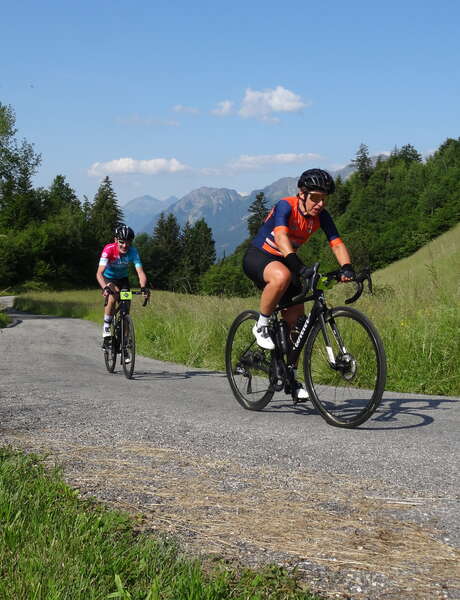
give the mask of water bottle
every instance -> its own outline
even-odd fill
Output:
[[[284,319],[280,319],[279,324],[279,345],[283,353],[287,353],[289,349],[288,338],[288,327],[287,323]]]

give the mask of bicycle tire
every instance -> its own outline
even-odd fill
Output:
[[[249,410],[258,411],[266,407],[271,400],[274,393],[269,380],[270,366],[272,358],[271,352],[261,349],[257,344],[252,332],[253,325],[257,322],[259,315],[256,311],[248,310],[238,315],[231,325],[227,338],[225,352],[226,374],[233,393],[240,405]]]
[[[111,327],[111,344],[110,349],[104,351],[104,356],[106,368],[109,373],[113,373],[115,368],[117,356],[117,330],[118,322],[116,317],[112,320]]]
[[[133,321],[129,315],[125,315],[122,319],[120,352],[121,350],[121,362],[124,374],[125,374],[126,378],[131,379],[134,373],[136,349],[135,338],[135,333]]]
[[[321,321],[316,322],[307,339],[304,354],[304,372],[306,387],[312,401],[326,422],[337,427],[350,428],[357,427],[371,417],[380,404],[385,386],[387,369],[384,347],[376,328],[366,316],[357,310],[350,307],[336,307],[331,310],[325,320],[326,330],[332,345],[327,351]],[[332,367],[329,358],[331,350],[334,354],[335,368]],[[344,342],[339,349],[338,337]]]

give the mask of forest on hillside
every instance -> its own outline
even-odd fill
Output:
[[[123,218],[112,183],[108,177],[102,181],[93,200],[79,199],[62,174],[57,174],[48,188],[35,188],[31,182],[42,160],[29,142],[17,140],[15,114],[12,106],[0,104],[0,289],[96,287],[95,273],[101,248],[113,239],[113,229]],[[390,156],[371,161],[366,144],[361,144],[353,161],[356,171],[344,181],[338,178],[336,193],[328,199],[328,209],[334,218],[342,238],[350,249],[356,267],[380,268],[410,254],[460,221],[460,139],[449,138],[425,161],[411,144],[394,149]],[[211,230],[203,219],[181,228],[173,214],[161,215],[151,234],[140,234],[135,240],[153,288],[191,293],[237,295],[243,296],[255,293],[253,285],[244,275],[241,268],[242,253],[270,208],[261,193],[249,208],[248,238],[233,254],[217,262]],[[298,252],[307,265],[319,260],[325,269],[335,268],[334,260],[322,232],[315,234]]]

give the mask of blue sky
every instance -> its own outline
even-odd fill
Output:
[[[35,184],[48,187],[56,174],[63,174],[81,199],[85,195],[92,199],[102,178],[109,174],[121,204],[146,193],[159,198],[182,195],[201,186],[226,187],[246,193],[311,167],[339,168],[350,162],[362,142],[367,144],[372,155],[387,151],[411,142],[423,155],[435,150],[446,138],[460,136],[460,5],[457,1],[419,2],[333,2],[235,0],[230,3],[174,0],[164,1],[18,1],[1,5],[2,31],[0,42],[0,101],[15,109],[19,137],[28,139],[43,156]]]

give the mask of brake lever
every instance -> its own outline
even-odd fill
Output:
[[[373,294],[373,285],[371,277],[371,273],[370,268],[367,268],[362,271],[363,277],[364,275],[363,280],[367,280],[368,284],[368,289],[370,294]]]
[[[345,299],[345,304],[350,304],[356,301],[361,295],[363,291],[363,285],[362,281],[355,279],[353,282],[357,284],[357,289],[355,293],[351,298]]]
[[[296,296],[292,298],[292,303],[300,303],[310,290],[314,290],[316,286],[318,280],[319,274],[318,275],[319,261],[313,265],[313,266],[309,268],[307,277],[303,278],[302,287],[301,292]]]
[[[363,293],[364,282],[367,281],[368,285],[369,293],[372,294],[373,292],[373,288],[370,269],[366,268],[353,280],[357,285],[357,290],[355,294],[350,298],[345,300],[345,303],[348,304],[355,302]]]

